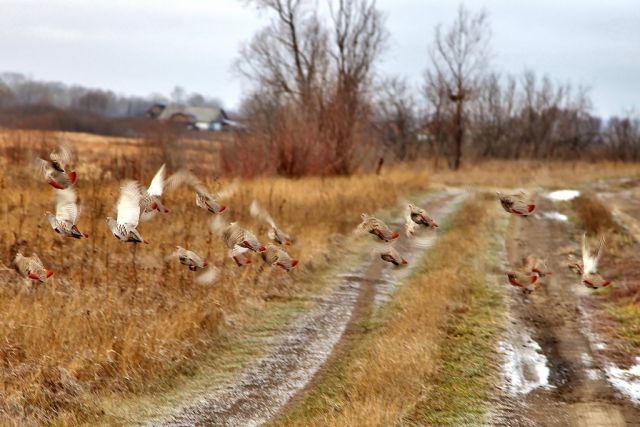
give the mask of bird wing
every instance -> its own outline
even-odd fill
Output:
[[[597,257],[592,254],[587,241],[586,234],[587,233],[583,233],[582,242],[582,248],[583,270],[583,274],[590,274],[597,271]]]
[[[209,224],[211,231],[215,234],[219,236],[221,236],[226,228],[228,227],[228,224],[223,221],[220,216],[217,216],[213,217]]]
[[[261,206],[259,204],[256,200],[253,200],[250,206],[250,212],[251,216],[266,223],[275,229],[278,228],[270,214]]]
[[[213,266],[210,266],[196,273],[196,277],[195,282],[202,285],[209,285],[216,281],[219,274],[219,269]]]
[[[153,178],[148,189],[148,193],[153,196],[157,196],[158,197],[162,195],[165,182],[165,163],[159,169]]]
[[[125,181],[121,187],[120,194],[117,204],[117,224],[126,224],[135,228],[138,225],[140,217],[140,205],[139,205],[141,196],[139,184],[135,181],[129,180],[130,181]]]
[[[234,180],[226,187],[216,193],[217,198],[220,199],[225,199],[231,197],[235,194],[239,187],[239,182],[236,180]]]
[[[605,245],[606,247],[606,242],[605,237],[603,234],[600,239],[598,247],[594,260],[593,273],[597,272],[597,266],[599,262],[603,252]]]
[[[64,142],[58,145],[54,151],[50,153],[50,159],[55,162],[64,166],[71,164],[72,160],[72,152],[70,144],[68,142]]]
[[[41,158],[36,158],[33,163],[34,169],[37,174],[44,179],[48,179],[48,173],[50,169],[50,163],[47,161]]]
[[[412,220],[411,215],[411,208],[407,207],[405,214],[405,225],[406,233],[407,237],[412,237],[415,235],[416,229],[419,225]]]
[[[77,202],[77,195],[71,186],[70,188],[55,191],[55,207],[57,219],[69,222],[75,225],[77,221],[79,213]]]
[[[193,189],[196,193],[210,195],[207,189],[200,179],[199,179],[191,172],[187,170],[183,169],[178,171],[169,177],[166,181],[166,186],[171,189],[174,189],[182,185],[186,185]]]

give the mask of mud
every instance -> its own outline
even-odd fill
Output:
[[[497,399],[504,409],[491,420],[493,425],[536,426],[619,426],[640,425],[640,409],[607,382],[606,367],[602,365],[582,324],[583,312],[579,302],[581,296],[589,293],[566,266],[565,255],[558,251],[570,244],[570,224],[540,215],[533,218],[512,218],[506,244],[508,261],[514,266],[518,265],[523,257],[532,254],[546,260],[553,274],[547,284],[530,296],[524,295],[515,288],[508,289],[512,319],[511,329],[521,332],[520,341],[529,334],[535,345],[529,345],[540,350],[545,357],[549,373],[547,386],[543,382],[527,391],[521,388],[514,393],[504,393]],[[561,193],[561,197],[539,198],[539,212],[555,210],[553,200],[566,200],[570,195]],[[512,342],[512,346],[522,345],[517,341]]]

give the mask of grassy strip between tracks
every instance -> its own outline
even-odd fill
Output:
[[[489,394],[497,377],[495,346],[503,320],[502,294],[496,282],[497,239],[500,229],[496,217],[499,213],[492,197],[478,196],[465,203],[443,231],[441,236],[393,298],[374,319],[363,322],[359,335],[338,362],[329,367],[308,394],[274,421],[274,425],[454,425],[482,423]]]

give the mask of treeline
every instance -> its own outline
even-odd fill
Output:
[[[0,74],[0,126],[10,128],[81,132],[86,132],[114,136],[140,136],[152,130],[164,128],[159,124],[144,120],[145,114],[150,107],[156,103],[198,106],[220,106],[221,102],[215,98],[207,97],[198,93],[189,93],[182,87],[176,86],[168,97],[161,94],[153,94],[145,97],[120,95],[112,91],[54,82],[35,80],[23,74],[6,72]]]
[[[222,163],[228,172],[247,175],[276,173],[291,176],[307,174],[349,174],[359,169],[372,168],[385,161],[406,160],[428,157],[455,170],[464,162],[487,158],[520,159],[547,159],[604,158],[635,161],[640,154],[640,123],[637,116],[603,119],[593,116],[589,90],[526,71],[520,76],[504,76],[491,67],[491,30],[485,13],[473,13],[460,6],[456,19],[450,25],[437,27],[427,50],[430,61],[422,82],[411,82],[401,78],[380,76],[375,68],[387,45],[388,35],[384,17],[376,7],[374,0],[325,0],[324,4],[309,0],[253,0],[249,2],[271,15],[270,24],[256,33],[251,41],[242,48],[236,66],[238,73],[253,85],[241,111],[248,123],[248,132],[236,135],[235,143],[223,146]],[[325,6],[330,12],[328,20],[318,9]]]
[[[143,117],[150,106],[157,103],[186,105],[199,107],[204,106],[218,107],[222,105],[219,99],[206,96],[196,92],[189,93],[180,86],[175,86],[169,96],[157,93],[145,97],[120,95],[110,90],[88,88],[78,85],[68,85],[60,82],[40,81],[20,73],[5,72],[0,74],[0,108],[7,110],[14,108],[22,108],[25,112],[31,107],[51,107],[56,109],[82,112],[109,117]]]

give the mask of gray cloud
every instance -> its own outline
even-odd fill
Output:
[[[266,22],[266,17],[234,0],[129,1],[51,0],[44,2],[34,0],[0,1],[0,66],[3,70],[27,72],[38,78],[108,88],[130,94],[168,93],[175,84],[222,99],[227,106],[236,106],[242,94],[242,82],[234,77],[231,66],[240,45]],[[468,3],[473,8],[485,7],[489,15],[493,30],[494,67],[506,73],[519,74],[526,68],[549,74],[556,79],[592,87],[595,111],[605,115],[622,113],[626,109],[640,106],[640,78],[640,8],[635,1],[529,1],[487,0]],[[457,3],[445,0],[378,0],[378,5],[387,15],[391,35],[390,46],[379,68],[381,72],[404,75],[419,84],[427,63],[427,47],[438,22],[450,22],[456,14]]]

